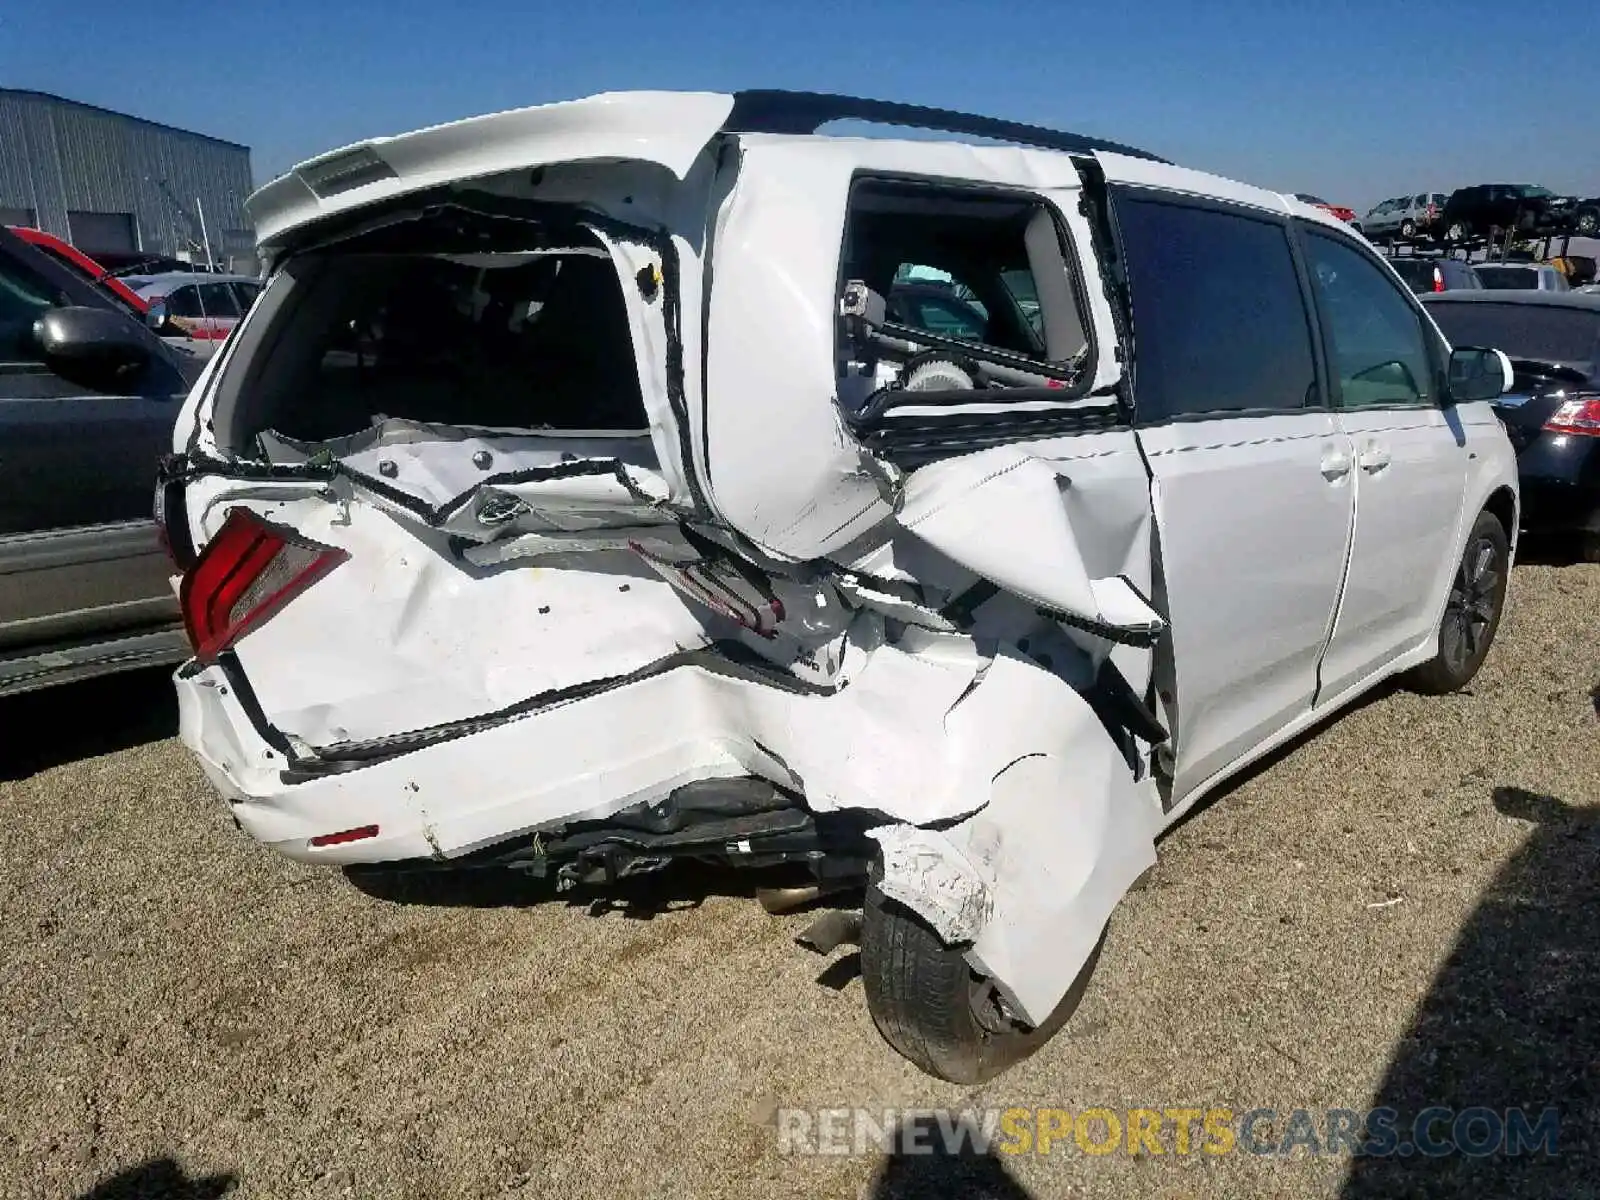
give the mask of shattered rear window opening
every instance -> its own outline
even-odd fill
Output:
[[[545,244],[536,222],[496,222],[493,236],[468,249],[427,222],[379,231],[381,249],[367,249],[361,238],[293,258],[272,288],[293,288],[268,331],[270,342],[242,390],[235,444],[246,445],[267,431],[304,443],[348,436],[391,418],[478,429],[644,431],[647,424],[622,281],[600,238],[579,227],[560,230],[560,244]]]

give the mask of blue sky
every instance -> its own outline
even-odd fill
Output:
[[[1559,191],[1600,194],[1600,9],[1594,0],[1544,0],[1536,22],[1513,23],[1516,6],[1490,2],[1273,4],[1243,0],[1009,4],[911,0],[801,2],[516,3],[511,0],[282,0],[275,4],[156,5],[118,0],[74,0],[70,27],[45,4],[13,4],[0,19],[0,81],[110,107],[249,144],[259,183],[308,155],[366,137],[489,111],[614,89],[778,87],[838,91],[966,109],[1099,135],[1141,145],[1181,163],[1283,190],[1308,191],[1363,209],[1388,195],[1501,179],[1542,183]]]

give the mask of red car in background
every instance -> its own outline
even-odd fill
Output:
[[[1345,206],[1333,204],[1313,195],[1300,193],[1294,193],[1294,198],[1323,209],[1342,221],[1352,225],[1359,231],[1360,228],[1355,210]]]
[[[9,230],[19,238],[35,246],[78,274],[86,277],[94,284],[107,291],[142,320],[148,311],[148,303],[119,279],[113,276],[95,260],[56,236],[35,228],[10,225]]]

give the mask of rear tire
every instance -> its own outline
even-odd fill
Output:
[[[1510,555],[1508,533],[1493,513],[1481,512],[1475,522],[1450,585],[1450,590],[1439,633],[1439,648],[1434,658],[1409,672],[1405,682],[1414,690],[1429,694],[1445,694],[1464,688],[1477,674],[1493,642],[1502,615],[1509,574]]]
[[[1592,209],[1585,209],[1578,214],[1575,222],[1574,231],[1578,236],[1593,237],[1600,228],[1600,210]]]
[[[977,1084],[989,1079],[1035,1052],[1065,1024],[1079,1005],[1100,954],[1104,933],[1058,1006],[1041,1025],[1031,1028],[1010,1019],[998,1008],[992,983],[973,972],[960,949],[949,947],[919,917],[872,886],[867,893],[862,928],[861,963],[868,1008],[881,1035],[897,1051],[926,1073],[957,1084]]]

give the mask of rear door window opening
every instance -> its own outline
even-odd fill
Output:
[[[863,178],[852,187],[841,266],[841,292],[862,285],[866,297],[882,299],[884,327],[866,332],[858,326],[840,331],[841,403],[857,412],[872,394],[891,384],[905,385],[921,354],[951,353],[976,371],[975,386],[986,389],[1049,386],[1064,400],[1081,394],[1093,376],[1095,350],[1075,253],[1058,215],[1041,196],[916,181]]]

